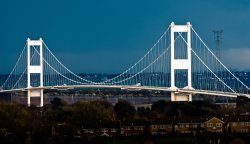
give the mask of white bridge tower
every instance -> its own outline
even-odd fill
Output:
[[[28,100],[27,102],[29,107],[31,104],[31,97],[40,97],[40,107],[43,107],[43,88],[42,90],[43,84],[43,41],[41,38],[38,40],[30,40],[28,37],[27,42],[27,90]],[[31,63],[31,51],[32,49],[35,50],[35,47],[39,47],[39,49],[37,49],[39,53],[40,58],[38,63],[34,64]],[[32,74],[39,74],[40,80],[39,86],[37,89],[33,89],[31,83],[31,78]]]
[[[178,93],[178,89],[175,84],[175,70],[187,70],[188,76],[187,74],[188,82],[188,83],[186,87],[183,88],[188,89],[194,89],[192,88],[191,61],[191,25],[188,21],[186,25],[175,25],[173,21],[170,26],[171,28],[171,86],[170,88],[172,92],[171,93],[171,101],[192,101],[192,94],[184,93]],[[175,59],[175,33],[185,33],[183,32],[187,33],[187,58],[185,59]]]

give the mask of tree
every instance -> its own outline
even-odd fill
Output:
[[[118,104],[117,102],[114,108],[114,110],[118,119],[122,120],[124,118],[128,119],[132,118],[135,113],[135,108],[132,104],[127,101],[123,100],[118,100]]]
[[[30,111],[24,106],[19,104],[13,103],[12,104],[8,103],[0,103],[0,126],[1,128],[5,128],[12,133],[13,133],[16,135],[16,139],[17,137],[19,143],[22,143],[24,140],[25,133],[28,129],[32,120],[32,116]]]
[[[59,97],[55,97],[51,102],[52,106],[54,109],[58,108],[63,105],[62,102],[62,101]]]
[[[105,106],[104,103],[97,101],[80,101],[82,102],[78,102],[73,105],[72,106],[71,112],[72,116],[72,121],[76,123],[77,124],[85,122],[96,122],[100,120],[113,120],[113,111],[112,109],[107,107],[105,103]]]
[[[137,113],[141,116],[146,116],[150,113],[150,109],[148,108],[142,107],[138,107],[137,109]]]
[[[168,106],[167,108],[168,104],[167,101],[163,100],[161,100],[154,102],[152,105],[152,109],[150,110],[162,113],[166,113],[168,108]]]

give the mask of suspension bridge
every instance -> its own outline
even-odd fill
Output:
[[[0,93],[13,92],[21,92],[23,91],[27,93],[27,104],[31,105],[31,97],[40,97],[40,106],[43,106],[43,96],[44,90],[55,89],[94,88],[112,88],[125,89],[166,91],[171,93],[171,101],[192,101],[192,96],[198,94],[203,95],[220,96],[233,97],[242,96],[250,98],[250,88],[238,78],[222,63],[200,37],[189,22],[185,25],[176,25],[172,22],[166,30],[149,50],[133,65],[118,75],[110,79],[99,81],[94,81],[81,77],[74,73],[67,67],[53,54],[49,48],[41,38],[38,40],[30,40],[29,37],[13,69],[6,80],[2,85],[0,89]]]

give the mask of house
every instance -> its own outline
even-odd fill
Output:
[[[132,121],[124,121],[121,128],[121,135],[124,136],[140,136],[145,135],[147,129],[146,125],[147,127],[146,121],[144,120],[136,120]]]
[[[52,134],[55,136],[66,136],[70,135],[72,131],[70,130],[72,130],[69,124],[68,124],[64,122],[62,123],[58,123],[54,126],[52,128]],[[41,126],[44,127],[46,129],[50,129],[50,125],[46,124]]]
[[[97,136],[104,137],[111,137],[120,136],[120,125],[121,125],[120,121],[101,121],[100,124],[99,122],[96,130],[97,132]]]
[[[208,119],[208,117],[204,123],[204,127],[206,131],[211,132],[224,132],[224,128],[225,122],[222,120],[216,117],[211,117],[213,118]]]
[[[173,131],[173,126],[174,118],[170,117],[167,118],[154,120],[149,122],[149,131],[151,135],[164,135],[170,133],[174,132]]]
[[[245,133],[250,132],[250,115],[242,115],[238,116],[233,116],[228,118],[228,123],[226,127],[229,133],[230,132]]]
[[[82,135],[83,137],[92,138],[96,136],[96,123],[83,123],[82,126],[81,131],[77,131],[77,133]]]
[[[7,129],[3,128],[1,129],[0,130],[0,138],[4,138],[7,137],[8,133],[7,134]]]
[[[203,128],[204,126],[204,124],[203,124],[205,120],[201,117],[194,117],[196,116],[189,117],[185,116],[187,117],[178,117],[176,121],[175,129],[180,133],[192,133],[196,132],[199,128]]]

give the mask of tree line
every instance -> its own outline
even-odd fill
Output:
[[[42,136],[45,138],[51,136],[51,129],[55,127],[59,124],[63,124],[67,126],[67,134],[72,136],[74,128],[78,128],[85,124],[90,122],[95,123],[101,121],[115,121],[134,120],[138,119],[151,120],[162,118],[170,116],[189,116],[224,115],[228,114],[228,115],[245,113],[250,111],[250,104],[244,104],[240,103],[241,105],[235,108],[231,107],[227,107],[222,108],[219,106],[208,101],[180,102],[169,102],[162,100],[157,101],[152,104],[151,109],[149,108],[140,107],[136,110],[133,104],[125,100],[121,99],[114,105],[113,105],[107,101],[100,100],[92,101],[80,101],[71,105],[67,104],[57,97],[52,100],[51,104],[43,106],[42,108],[33,106],[29,107],[16,103],[12,103],[0,102],[0,129],[7,129],[8,132],[13,134],[16,139],[25,141],[24,139],[27,132],[31,133],[38,137]]]

